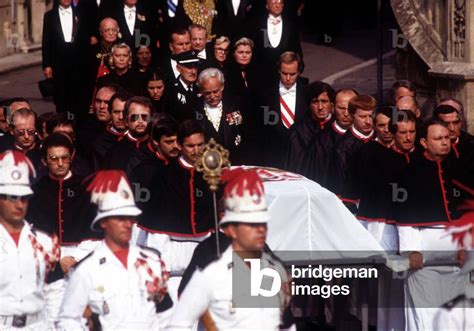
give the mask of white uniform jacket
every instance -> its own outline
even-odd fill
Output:
[[[93,252],[78,263],[72,272],[66,288],[66,292],[61,307],[59,315],[59,326],[61,330],[82,330],[81,318],[87,305],[98,315],[103,330],[159,330],[159,325],[156,304],[148,299],[147,282],[153,282],[152,276],[147,272],[147,268],[137,265],[137,261],[146,261],[154,276],[159,278],[159,284],[165,287],[166,277],[163,277],[165,267],[162,263],[158,252],[130,244],[126,268],[108,247],[103,240]]]
[[[46,253],[52,256],[53,243],[51,237],[45,233],[32,228],[25,220],[19,238],[18,247],[4,226],[0,223],[0,316],[30,315],[40,314],[44,311],[46,315],[43,320],[47,320],[48,326],[53,326],[57,317],[64,290],[63,274],[58,263],[54,266],[54,270],[49,272],[48,277],[45,257],[42,252],[34,248],[30,236],[35,237]]]
[[[196,270],[180,297],[167,330],[191,330],[195,321],[198,321],[205,311],[208,310],[218,330],[279,330],[279,326],[281,322],[281,309],[260,307],[256,308],[237,308],[233,307],[232,285],[233,263],[233,250],[231,245],[223,254],[220,259],[212,263],[203,270]],[[274,265],[274,260],[267,254],[264,253],[261,258],[263,260],[268,259],[263,263],[267,265],[269,260]]]

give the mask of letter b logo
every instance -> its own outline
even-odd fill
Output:
[[[250,296],[258,296],[271,297],[276,295],[280,291],[281,287],[281,278],[278,272],[271,268],[266,268],[260,269],[260,259],[244,259],[244,261],[250,263],[250,268],[251,272],[250,279],[251,282],[250,287]],[[261,286],[265,278],[269,277],[273,278],[272,279],[271,289],[265,289]]]

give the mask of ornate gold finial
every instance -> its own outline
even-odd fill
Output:
[[[209,39],[213,39],[212,32],[213,19],[217,15],[217,11],[215,9],[215,4],[214,0],[183,0],[183,7],[186,14],[191,20],[193,24],[198,24],[205,27],[209,35]]]
[[[229,151],[222,147],[221,145],[217,144],[215,140],[211,138],[201,151],[198,159],[195,166],[196,170],[204,173],[203,178],[208,182],[211,191],[216,192],[219,187],[220,179],[223,169],[231,166],[229,159]]]

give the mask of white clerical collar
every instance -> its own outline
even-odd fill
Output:
[[[185,160],[183,156],[180,156],[178,160],[179,162],[184,168],[189,169],[193,169],[194,167],[194,166]]]
[[[342,127],[338,125],[337,121],[334,121],[332,125],[334,130],[337,133],[342,135],[343,134],[347,131],[347,129],[343,129]]]
[[[359,131],[358,131],[353,125],[351,129],[353,133],[357,138],[364,140],[368,140],[372,138],[374,132],[373,130],[367,135],[365,135]]]

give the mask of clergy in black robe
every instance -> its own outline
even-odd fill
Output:
[[[303,120],[293,126],[289,135],[285,169],[302,174],[305,168],[305,159],[310,148],[310,143],[316,135],[324,131],[329,131],[333,120],[332,114],[335,101],[335,91],[328,84],[321,82],[314,82],[309,85],[306,97],[309,110]]]
[[[197,121],[189,120],[182,123],[178,131],[178,140],[182,149],[182,156],[170,163],[160,175],[154,177],[151,184],[151,191],[150,202],[143,205],[143,213],[139,218],[139,226],[150,232],[163,233],[184,238],[200,237],[210,232],[214,227],[214,217],[212,197],[208,184],[204,180],[201,173],[197,172],[194,167],[200,149],[204,143],[204,131]]]
[[[354,156],[348,167],[343,189],[342,200],[356,215],[358,219],[365,221],[390,222],[394,219],[390,213],[394,192],[397,188],[401,174],[410,163],[417,162],[416,158],[421,154],[415,152],[416,124],[416,117],[410,111],[400,111],[398,119],[390,118],[389,129],[394,138],[394,143],[390,148],[378,141],[371,141],[362,147]]]
[[[36,124],[36,114],[31,109],[21,108],[12,113],[11,120],[10,129],[13,135],[14,140],[8,140],[3,148],[6,150],[15,150],[24,153],[31,161],[36,171],[36,177],[31,180],[34,183],[47,173],[46,168],[41,161],[40,141],[37,139],[35,122]]]
[[[311,141],[305,157],[303,175],[317,182],[321,185],[326,187],[326,179],[330,158],[333,154],[334,148],[338,145],[346,131],[352,124],[352,119],[348,112],[348,106],[349,102],[354,96],[358,95],[357,91],[350,89],[341,89],[336,92],[334,112],[335,119],[332,123],[330,129],[321,131],[320,133],[314,136],[313,141]]]
[[[44,176],[32,187],[34,194],[29,202],[28,219],[37,227],[49,233],[54,233],[58,235],[60,245],[66,246],[77,245],[83,240],[99,238],[98,234],[90,231],[90,225],[96,213],[95,209],[90,201],[90,197],[82,183],[83,178],[72,173],[70,168],[74,153],[74,149],[69,138],[60,133],[54,133],[46,138],[42,150],[42,157],[48,168],[48,175]]]
[[[358,95],[350,100],[348,107],[348,111],[353,120],[353,125],[344,135],[341,141],[334,150],[329,162],[327,180],[327,188],[337,195],[341,195],[348,165],[351,159],[360,148],[373,139],[374,132],[373,129],[373,120],[372,116],[376,106],[376,100],[372,97],[368,95]]]
[[[135,155],[147,153],[148,149],[147,147],[149,124],[151,120],[152,107],[148,98],[142,97],[133,97],[125,104],[124,116],[128,127],[128,131],[124,138],[113,147],[106,156],[106,162],[105,167],[108,169],[119,169],[129,173],[138,163],[141,158],[136,158]]]
[[[124,118],[124,111],[126,103],[133,95],[125,91],[120,91],[114,94],[108,103],[108,109],[110,109],[111,121],[107,127],[95,140],[92,145],[92,153],[91,160],[94,170],[102,169],[105,165],[106,157],[108,153],[118,142],[124,138],[128,130]]]
[[[93,145],[92,144],[97,138],[100,135],[105,131],[111,120],[111,115],[108,108],[108,104],[113,95],[120,89],[115,85],[106,85],[100,88],[99,88],[96,94],[94,104],[94,114],[88,114],[84,121],[77,123],[76,138],[78,151],[86,156],[91,158]]]

